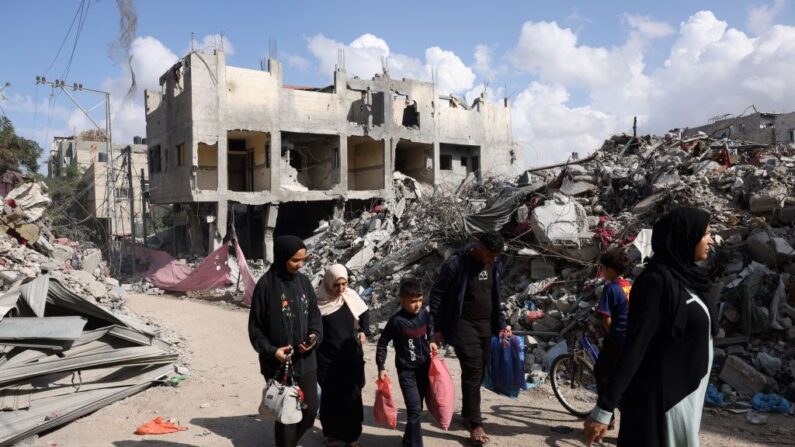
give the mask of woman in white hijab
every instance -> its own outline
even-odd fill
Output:
[[[336,264],[327,268],[318,292],[318,306],[322,315],[324,339],[317,352],[318,370],[318,382],[321,388],[320,418],[324,434],[326,446],[358,446],[358,439],[362,431],[363,412],[361,391],[364,386],[364,363],[362,346],[366,341],[366,337],[370,335],[367,306],[360,296],[353,290],[348,287],[348,271],[343,265]]]

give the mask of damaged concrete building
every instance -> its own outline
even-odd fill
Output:
[[[743,116],[723,115],[712,118],[707,125],[686,129],[683,133],[684,138],[691,137],[702,132],[713,138],[729,138],[761,144],[795,143],[795,112],[785,113],[756,113]]]
[[[174,206],[176,250],[204,255],[217,246],[233,228],[248,259],[268,259],[270,242],[275,235],[290,233],[305,237],[312,234],[319,221],[355,208],[367,206],[393,195],[393,176],[398,172],[439,188],[455,187],[468,177],[513,176],[524,169],[521,150],[512,138],[509,100],[494,104],[482,96],[469,108],[454,97],[441,94],[436,83],[391,78],[386,71],[369,79],[349,78],[341,63],[335,71],[332,84],[323,88],[284,85],[282,64],[276,59],[267,60],[267,71],[227,66],[224,52],[219,49],[211,53],[191,52],[160,77],[161,90],[145,93],[151,203]]]
[[[90,216],[104,228],[110,229],[110,219],[115,220],[112,226],[115,237],[130,236],[130,193],[135,201],[134,217],[137,236],[142,236],[143,218],[141,211],[141,174],[144,181],[148,178],[147,159],[147,146],[144,138],[134,137],[133,144],[113,143],[113,164],[115,172],[115,207],[109,207],[108,180],[108,160],[107,145],[105,141],[83,139],[78,136],[55,137],[48,160],[48,177],[65,177],[69,168],[76,169],[75,173],[81,177],[76,192],[77,203],[70,208],[70,214],[80,221]],[[131,147],[133,180],[131,187],[127,173],[126,147]],[[97,235],[97,241],[102,239],[101,235]]]

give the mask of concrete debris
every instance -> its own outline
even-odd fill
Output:
[[[742,395],[750,397],[756,393],[765,391],[767,381],[766,376],[744,361],[737,356],[731,355],[726,360],[719,377],[720,379]]]
[[[23,183],[6,195],[0,219],[0,309],[0,445],[10,445],[63,424],[150,387],[173,373],[178,354],[172,345],[155,335],[164,330],[140,321],[126,311],[124,291],[113,278],[109,278],[99,250],[64,239],[54,239],[44,212],[51,202],[42,183]],[[79,377],[79,386],[75,386],[75,377]]]

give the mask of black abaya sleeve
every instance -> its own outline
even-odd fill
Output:
[[[633,286],[629,307],[628,326],[625,343],[623,347],[622,355],[615,368],[614,373],[606,384],[604,391],[598,398],[597,406],[602,410],[612,413],[632,381],[638,369],[646,356],[650,346],[659,333],[663,317],[661,304],[666,295],[663,278],[659,273],[649,273],[638,277]]]
[[[268,304],[266,301],[266,296],[267,282],[264,276],[257,284],[253,293],[251,306],[249,315],[248,328],[250,341],[255,350],[261,355],[274,358],[278,348],[271,343],[271,341],[265,333],[269,324],[268,313]]]
[[[369,310],[362,313],[359,317],[359,332],[364,333],[369,338],[372,334],[369,325],[370,324],[369,319]]]
[[[308,288],[307,286],[308,293],[310,297],[309,301],[308,318],[308,332],[316,334],[317,338],[315,346],[319,346],[323,338],[323,327],[322,316],[319,309],[317,301],[318,301],[314,289],[308,279],[309,278],[305,278]]]

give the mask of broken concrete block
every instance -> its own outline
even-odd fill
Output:
[[[766,231],[762,230],[753,234],[747,239],[748,249],[753,260],[767,265],[773,267],[780,265],[786,264],[795,258],[795,250],[784,238],[773,236]]]
[[[777,184],[760,191],[753,192],[750,197],[749,201],[750,211],[753,213],[767,213],[783,207],[784,201],[788,195],[788,191],[785,185]]]
[[[568,180],[564,178],[560,191],[562,193],[571,196],[576,196],[581,194],[594,192],[598,188],[594,184],[582,181],[574,182]]]
[[[654,209],[654,207],[664,199],[667,193],[663,191],[649,196],[637,203],[632,209],[632,213],[637,214],[643,214],[650,211]]]
[[[782,367],[782,360],[769,354],[765,352],[759,352],[754,359],[754,364],[756,368],[771,376],[775,376]]]
[[[96,249],[88,249],[83,252],[82,265],[81,269],[88,272],[92,272],[98,267],[102,260],[102,254],[100,250]]]
[[[53,244],[53,250],[51,256],[55,259],[60,262],[65,262],[70,261],[74,253],[74,249],[70,247],[64,245],[58,244]]]
[[[531,226],[534,234],[541,242],[556,243],[567,241],[575,242],[579,245],[580,239],[589,238],[587,215],[582,205],[562,194],[555,193],[552,200],[548,200],[541,206],[534,208],[532,213]]]
[[[719,378],[741,394],[750,396],[758,392],[764,392],[767,381],[765,376],[743,360],[736,356],[730,355],[727,359],[721,372]]]
[[[350,260],[346,264],[347,268],[352,271],[358,271],[364,268],[370,260],[374,259],[375,254],[372,248],[368,246],[365,246],[358,252],[352,256]]]

